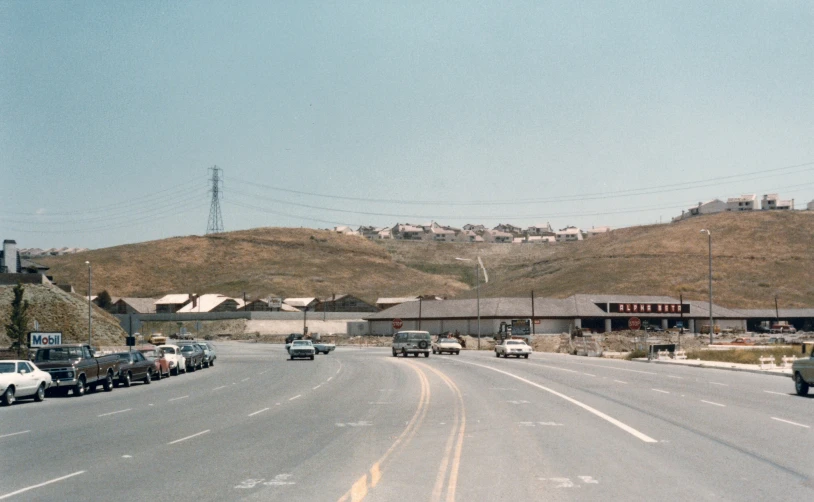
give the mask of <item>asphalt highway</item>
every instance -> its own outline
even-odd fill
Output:
[[[107,393],[100,390],[82,397],[49,397],[42,403],[23,401],[0,410],[0,500],[186,500],[375,501],[408,500],[450,501],[507,500],[814,500],[814,399],[794,396],[792,379],[757,374],[538,353],[527,360],[495,358],[493,353],[465,351],[459,355],[393,359],[388,349],[341,348],[313,360],[288,361],[282,345],[220,343],[217,362],[212,368]]]

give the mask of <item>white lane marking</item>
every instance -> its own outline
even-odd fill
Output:
[[[297,395],[289,399],[289,401],[292,401],[301,397],[301,395]]]
[[[728,384],[716,382],[709,382],[710,384],[722,386],[729,386]]]
[[[243,382],[250,380],[249,379],[251,378],[246,378],[242,380],[240,381]]]
[[[278,402],[279,403],[275,403],[276,406],[280,406],[282,404]]]
[[[578,363],[584,366],[589,366],[601,368],[606,369],[610,369],[614,370],[631,372],[636,373],[654,375],[659,375],[659,373],[652,372],[646,371],[621,368],[600,364]]]
[[[122,458],[127,458],[125,459],[134,458],[130,455],[123,455]]]
[[[652,388],[651,390],[662,393],[669,394],[671,393],[668,391]]]
[[[629,382],[619,380],[615,380],[613,381],[619,383],[623,384],[627,384]]]
[[[776,395],[789,396],[789,394],[785,393],[770,391],[764,390],[765,393],[775,394]]]
[[[72,477],[85,473],[87,471],[79,471],[74,473],[47,481],[39,484],[28,487],[0,496],[0,500],[6,499],[19,494],[41,487],[54,483],[65,480]]]
[[[107,413],[103,414],[97,415],[97,417],[103,417],[126,412],[133,410],[128,408],[128,409],[121,410]]]
[[[582,373],[585,375],[593,377],[596,377],[596,375],[588,373]]]
[[[180,439],[167,443],[167,445],[171,445],[190,439],[210,432],[210,430],[206,430]]]
[[[32,432],[29,430],[25,430],[27,431],[23,431],[12,433],[7,434],[3,435],[0,435],[0,438],[2,438],[14,436]]]
[[[627,425],[616,419],[588,405],[554,390],[508,372],[486,365],[471,362],[456,358],[456,362],[477,366],[497,372],[518,380],[550,393],[586,410],[587,411],[621,429],[639,439],[645,442],[652,443],[656,443],[656,440]]]
[[[212,390],[217,390],[222,389],[228,387],[226,386],[220,386],[215,388]]]
[[[270,370],[265,370],[261,372],[257,375],[261,375],[268,372]]]
[[[797,426],[806,428],[810,428],[810,426],[786,420],[775,417],[770,417],[774,420],[778,421]]]
[[[331,378],[330,376],[327,380],[327,381],[331,381],[333,379],[333,375]]]
[[[725,407],[725,405],[723,404],[713,402],[704,400],[699,400],[704,403],[721,407]]]
[[[580,372],[579,371],[563,368],[559,368],[559,367],[540,364],[534,363],[530,363],[531,365],[541,367],[557,370],[573,373],[579,374]]]
[[[248,415],[250,417],[258,414],[269,410],[270,408],[267,407],[267,408],[262,409],[252,413]]]
[[[672,375],[667,375],[668,378],[681,379],[683,379],[683,377],[676,376]]]
[[[312,388],[312,390],[315,390],[321,387],[323,385],[321,384],[318,385]]]
[[[179,397],[170,399],[169,400],[170,402],[173,401],[184,399],[190,397],[187,395]]]

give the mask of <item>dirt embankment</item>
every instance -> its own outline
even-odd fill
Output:
[[[33,332],[35,319],[39,324],[39,332],[62,332],[64,343],[78,343],[87,342],[88,332],[88,303],[84,298],[52,286],[27,283],[24,287],[24,300],[29,301],[29,330]],[[92,322],[93,344],[99,346],[121,344],[126,334],[115,317],[93,305],[92,310]],[[0,347],[8,347],[12,342],[6,334],[5,326],[10,322],[14,286],[0,286]]]

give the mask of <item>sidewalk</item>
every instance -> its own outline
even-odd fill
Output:
[[[791,378],[791,368],[760,369],[760,365],[756,364],[745,364],[715,361],[689,360],[656,360],[658,359],[649,360],[645,358],[638,358],[632,360],[638,362],[674,365],[678,365],[707,368],[746,372],[778,376]]]

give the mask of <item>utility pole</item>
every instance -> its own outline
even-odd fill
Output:
[[[681,328],[679,328],[678,343],[678,349],[681,350],[681,335],[683,331],[683,324],[684,326],[683,319],[683,292],[680,292],[680,310]]]
[[[419,296],[419,307],[418,326],[418,330],[421,330],[422,307],[422,303],[423,299],[422,296]]]
[[[778,298],[776,294],[774,298],[775,302],[776,316],[776,320],[779,321],[779,315],[778,302]]]
[[[535,317],[534,296],[534,292],[532,289],[531,294],[531,323],[532,335],[536,335],[535,324]]]
[[[221,193],[223,182],[222,169],[214,166],[208,170],[212,173],[210,179],[212,186],[210,190],[211,194],[211,201],[208,222],[206,232],[207,235],[213,233],[221,233],[224,231],[220,203]]]
[[[92,282],[92,271],[90,262],[86,261],[85,263],[88,267],[88,345],[92,347],[92,302],[91,298]]]

